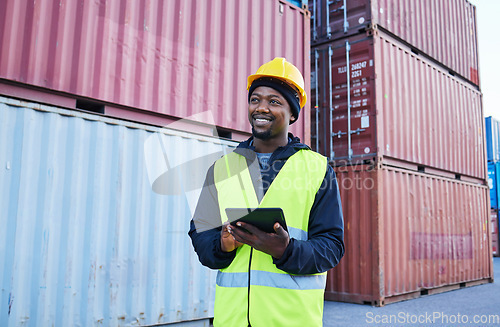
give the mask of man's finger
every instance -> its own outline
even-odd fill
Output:
[[[261,232],[262,232],[260,229],[251,224],[246,223],[242,222],[237,222],[236,225],[241,228],[245,229],[251,233],[254,234]]]
[[[287,238],[288,237],[288,233],[282,227],[278,222],[276,222],[273,227],[277,235],[283,238]]]
[[[242,229],[243,228],[233,228],[235,227],[231,228],[231,234],[235,239],[236,241],[248,244],[248,237],[252,235],[250,234]]]

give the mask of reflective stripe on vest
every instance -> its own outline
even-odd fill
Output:
[[[294,275],[253,270],[251,271],[250,285],[255,285],[297,290],[314,290],[312,289],[322,290],[325,288],[326,280],[326,275],[322,274],[308,275]],[[232,273],[227,273],[219,271],[217,275],[216,285],[223,287],[248,287],[248,272]]]
[[[323,297],[326,280],[326,273],[307,275],[291,275],[277,268],[274,264],[271,256],[244,245],[237,249],[236,257],[228,267],[220,270],[217,277],[214,326],[247,326],[249,322],[253,327],[264,326],[322,326]],[[251,176],[255,176],[255,170],[250,173],[246,158],[234,152],[227,155],[217,161],[214,167],[214,177],[222,222],[227,220],[225,208],[282,207],[290,236],[298,241],[306,241],[308,237],[309,214],[317,192],[325,176],[327,164],[326,158],[309,150],[300,150],[287,160],[259,203],[253,184],[258,185],[261,179],[252,182]],[[249,169],[257,169],[257,176],[260,170],[256,156]],[[248,305],[250,312],[246,312]],[[250,321],[247,321],[247,313]]]

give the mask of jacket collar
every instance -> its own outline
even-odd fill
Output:
[[[299,138],[288,132],[288,138],[289,140],[287,145],[278,148],[273,152],[272,156],[273,160],[286,159],[290,157],[294,154],[300,150],[305,149],[310,150],[310,147],[305,144],[301,143]],[[249,152],[254,155],[251,157],[255,157],[255,147],[251,144],[253,144],[253,136],[248,139],[240,143],[234,151],[235,152],[245,157],[249,157]]]

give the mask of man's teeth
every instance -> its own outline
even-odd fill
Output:
[[[271,120],[258,118],[257,117],[256,121],[262,122],[266,122]]]

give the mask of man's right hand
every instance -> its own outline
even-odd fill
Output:
[[[242,244],[234,239],[234,238],[229,232],[228,228],[231,228],[230,224],[227,222],[222,226],[221,235],[221,247],[222,251],[226,252],[230,252],[241,246]]]

